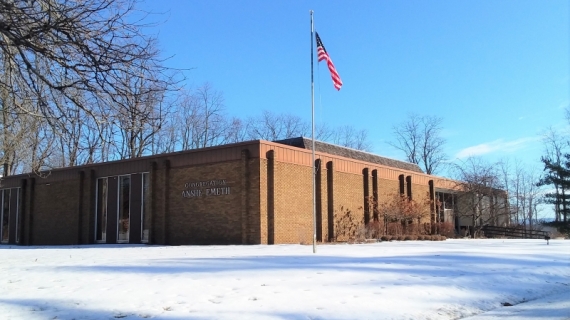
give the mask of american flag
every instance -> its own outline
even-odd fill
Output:
[[[338,73],[333,63],[322,42],[318,34],[315,31],[317,47],[318,61],[326,60],[332,79],[334,87],[339,91],[342,85],[342,82]]]

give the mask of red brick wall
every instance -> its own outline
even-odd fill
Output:
[[[31,222],[33,244],[38,245],[52,245],[75,244],[78,242],[78,216],[79,196],[78,181],[74,180],[59,181],[48,184],[44,183],[38,183],[35,187],[35,194],[34,205],[35,211],[32,215]]]
[[[176,153],[74,168],[55,170],[46,178],[37,178],[29,209],[33,208],[29,218],[31,244],[60,244],[87,243],[92,241],[94,224],[94,182],[98,177],[136,172],[150,172],[152,197],[150,214],[152,218],[151,243],[174,244],[311,243],[313,235],[312,160],[311,151],[264,141],[252,142]],[[346,240],[350,235],[340,231],[340,217],[350,211],[353,235],[362,226],[366,206],[365,202],[364,183],[368,184],[369,196],[373,196],[373,171],[377,170],[379,203],[399,191],[398,175],[411,176],[413,199],[420,201],[429,192],[428,181],[433,178],[437,188],[450,187],[451,181],[418,173],[316,152],[316,158],[321,160],[317,181],[320,197],[317,201],[320,228],[318,232],[322,241],[328,241],[331,223],[338,240]],[[230,193],[216,196],[184,197],[185,184],[224,178],[225,183],[216,187],[230,187]],[[83,195],[80,209],[79,170],[84,170]],[[5,178],[5,184],[18,186],[23,176]],[[330,173],[327,167],[330,161],[334,168]],[[329,222],[329,210],[336,218]],[[368,170],[366,182],[363,173],[364,169]],[[370,218],[374,214],[371,207]]]
[[[277,162],[275,166],[275,243],[296,243],[307,244],[312,243],[313,231],[313,200],[312,195],[313,183],[311,173],[313,168],[305,166]]]
[[[242,240],[241,213],[242,207],[241,196],[244,191],[242,187],[241,166],[241,161],[232,161],[223,163],[171,169],[169,178],[170,182],[170,201],[167,228],[169,244],[241,244]],[[202,185],[205,182],[214,181],[212,185]]]

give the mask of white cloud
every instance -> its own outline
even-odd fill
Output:
[[[517,151],[525,147],[529,144],[535,141],[539,140],[539,137],[527,137],[510,141],[506,141],[501,139],[465,148],[459,151],[454,157],[460,159],[466,158],[472,156],[479,156],[499,151],[508,153]]]

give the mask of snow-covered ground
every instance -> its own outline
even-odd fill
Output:
[[[320,245],[314,255],[311,246],[294,245],[254,246],[157,246],[109,245],[51,247],[20,247],[0,246],[0,319],[337,319],[543,319],[547,320],[570,319],[570,240],[551,240],[548,246],[544,240],[470,240],[462,239],[436,242],[422,241],[389,242],[355,245]]]

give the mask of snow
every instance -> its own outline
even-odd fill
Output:
[[[83,246],[35,247],[0,246],[0,319],[329,319],[468,319],[472,320],[509,319],[570,319],[570,240],[551,240],[548,246],[544,240],[496,240],[451,239],[444,241],[412,241],[352,244],[319,245],[315,255],[307,245],[194,246],[97,245]]]

